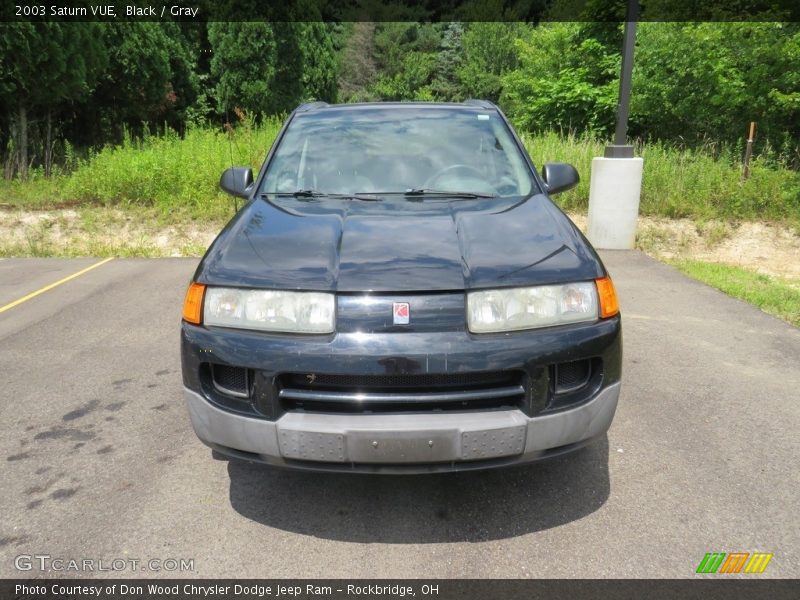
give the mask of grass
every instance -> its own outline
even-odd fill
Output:
[[[708,221],[704,219],[698,219],[695,224],[697,232],[705,241],[709,247],[715,247],[733,235],[734,229],[728,222],[716,220]]]
[[[258,168],[281,125],[280,118],[270,118],[257,125],[245,115],[240,115],[240,122],[232,133],[210,128],[191,128],[183,138],[174,133],[134,140],[128,138],[119,146],[108,146],[78,164],[72,172],[46,179],[36,170],[27,182],[0,180],[0,207],[35,209],[98,205],[128,208],[153,207],[161,221],[177,222],[195,219],[220,220],[230,214],[232,201],[218,190],[220,172],[232,164]],[[757,159],[752,162],[750,179],[741,182],[741,165],[730,157],[716,158],[709,152],[673,148],[660,143],[648,143],[637,146],[637,153],[645,162],[640,210],[643,215],[692,218],[700,223],[713,220],[763,220],[787,223],[800,230],[800,173]],[[537,166],[549,161],[571,162],[584,177],[577,188],[554,197],[565,210],[585,212],[588,206],[590,168],[592,159],[603,154],[604,142],[587,136],[562,135],[551,132],[539,134],[523,134],[522,139]],[[725,236],[721,229],[713,236]]]
[[[139,140],[126,139],[120,146],[108,146],[78,164],[72,172],[46,179],[35,169],[27,182],[0,180],[0,207],[34,210],[86,206],[114,206],[126,209],[154,208],[159,221],[175,223],[193,219],[218,220],[230,215],[232,200],[218,189],[219,176],[224,169],[233,165],[248,165],[258,170],[281,125],[279,118],[267,119],[258,126],[245,117],[233,133],[207,128],[190,129],[182,138],[173,132],[158,136],[149,136]]]
[[[205,252],[208,243],[234,212],[230,207],[222,218],[215,220],[181,220],[164,214],[156,207],[126,208],[90,205],[62,211],[39,211],[31,213],[22,213],[15,211],[0,211],[0,257],[16,257],[20,256],[53,257],[111,256],[126,257],[200,256]]]
[[[724,153],[722,157],[716,158],[704,150],[679,149],[657,142],[636,145],[636,155],[644,158],[644,170],[640,203],[640,214],[673,218],[687,217],[700,221],[715,219],[734,220],[762,220],[787,223],[800,230],[800,173],[756,157],[751,164],[751,175],[744,183],[741,178],[741,164]],[[522,138],[535,164],[540,165],[546,162],[569,162],[575,166],[583,177],[577,188],[554,197],[566,210],[584,212],[588,209],[589,177],[592,159],[603,155],[604,143],[588,136],[562,135],[552,132],[534,136],[524,134]]]
[[[714,287],[733,297],[738,298],[756,306],[764,311],[787,321],[795,326],[800,327],[800,281],[782,280],[736,266],[690,260],[672,261],[674,266],[691,277]]]
[[[640,227],[636,231],[635,247],[640,250],[652,255],[658,255],[661,249],[667,247],[672,247],[678,250],[685,250],[688,246],[689,242],[683,235],[676,241],[672,233],[668,230],[655,227]]]

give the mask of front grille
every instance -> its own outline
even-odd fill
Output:
[[[313,389],[334,388],[343,388],[357,390],[369,390],[374,389],[387,390],[415,388],[419,389],[430,388],[461,388],[512,385],[518,382],[520,374],[515,372],[482,372],[478,373],[430,374],[359,375],[317,374],[286,374],[281,377],[281,381],[289,387],[305,387]]]
[[[394,412],[440,410],[474,410],[518,406],[525,399],[525,378],[523,373],[518,371],[500,372],[433,374],[353,375],[309,374],[292,373],[277,377],[278,395],[285,410],[301,410],[335,412],[375,412],[390,411]]]
[[[248,370],[244,368],[225,365],[212,365],[212,380],[215,388],[221,393],[240,398],[249,398],[250,392]]]

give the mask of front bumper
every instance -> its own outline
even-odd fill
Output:
[[[610,426],[617,406],[620,384],[616,382],[599,390],[592,399],[572,409],[529,417],[519,410],[510,410],[452,413],[375,415],[369,414],[343,414],[285,413],[274,422],[221,410],[192,390],[183,388],[194,431],[203,442],[222,453],[239,458],[299,469],[391,473],[413,473],[468,470],[529,462],[575,449],[605,433]]]

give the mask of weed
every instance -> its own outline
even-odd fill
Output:
[[[161,225],[195,220],[224,221],[232,217],[234,201],[218,190],[220,172],[233,164],[258,168],[282,125],[279,118],[266,119],[257,125],[249,115],[239,111],[237,125],[227,130],[204,127],[190,127],[182,138],[173,132],[133,139],[128,134],[120,146],[109,146],[82,159],[71,156],[72,173],[60,172],[48,180],[35,170],[28,181],[0,180],[0,200],[4,206],[37,210],[69,206],[114,206],[142,211],[155,223]],[[765,158],[756,157],[751,164],[751,177],[742,183],[741,167],[734,154],[714,147],[695,150],[670,146],[659,141],[637,144],[637,152],[645,161],[639,213],[674,218],[688,217],[698,221],[747,219],[788,223],[800,231],[800,174]],[[523,133],[521,137],[536,165],[557,161],[574,163],[582,177],[578,187],[553,197],[564,210],[585,213],[588,207],[590,172],[593,157],[603,156],[604,142],[589,136],[548,132],[534,135]],[[724,239],[725,231],[712,230],[702,235],[714,244]]]
[[[659,255],[664,248],[670,247],[673,241],[673,237],[670,231],[666,229],[662,229],[654,226],[648,227],[640,227],[637,231],[635,243],[636,248],[653,255]]]
[[[717,246],[732,235],[733,229],[729,223],[717,220],[708,220],[702,219],[697,221],[695,225],[698,235],[704,239],[706,245],[710,248]]]
[[[637,144],[637,153],[645,160],[639,214],[673,218],[753,220],[762,220],[786,222],[800,227],[800,173],[774,164],[769,164],[766,159],[756,158],[751,164],[751,177],[743,183],[741,179],[741,165],[733,159],[731,154],[705,150],[679,149],[660,142]],[[522,139],[535,164],[540,167],[544,162],[568,162],[574,165],[582,176],[579,186],[553,198],[565,210],[584,212],[588,209],[590,175],[592,159],[603,155],[604,143],[589,136],[562,135],[552,132],[535,135],[523,134]]]

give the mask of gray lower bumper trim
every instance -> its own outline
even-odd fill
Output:
[[[619,382],[602,390],[590,402],[573,409],[531,418],[518,410],[459,413],[407,414],[348,414],[288,413],[275,422],[238,415],[219,409],[191,390],[184,390],[191,421],[198,437],[209,445],[220,446],[258,455],[268,462],[277,463],[292,459],[325,463],[390,464],[455,463],[504,457],[522,462],[540,457],[544,451],[581,442],[603,434],[610,426],[617,404],[620,388]]]

